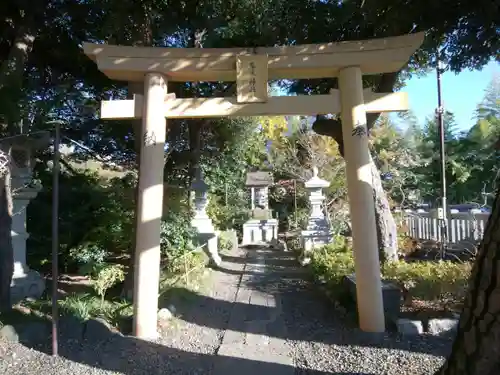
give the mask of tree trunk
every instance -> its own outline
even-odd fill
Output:
[[[3,61],[0,67],[0,98],[8,133],[12,135],[18,132],[17,125],[20,119],[20,112],[19,103],[22,93],[22,85],[25,67],[35,39],[35,35],[32,31],[32,16],[25,16],[17,28],[15,37],[7,59]],[[14,268],[14,263],[11,232],[12,224],[12,197],[10,167],[10,163],[8,163],[5,170],[0,171],[0,290],[0,311],[10,310],[11,306],[11,285]],[[10,154],[10,146],[1,151]]]
[[[383,188],[378,168],[371,157],[371,168],[376,219],[377,223],[377,227],[378,245],[380,250],[381,262],[392,261],[398,260],[397,226],[391,211],[389,202],[386,194]]]
[[[497,191],[496,197],[471,275],[469,282],[469,289],[465,300],[457,334],[451,354],[442,368],[435,375],[500,375],[500,240],[500,192]]]
[[[11,231],[12,221],[12,205],[11,186],[10,165],[7,165],[6,170],[0,171],[2,175],[0,178],[0,312],[6,311],[10,310],[12,306],[11,301],[11,285],[14,268],[14,262]]]
[[[0,67],[0,97],[4,117],[10,134],[15,134],[18,130],[16,126],[19,122],[19,103],[22,93],[22,85],[26,62],[34,44],[35,36],[31,31],[31,18],[28,17],[22,20],[24,23],[19,26],[16,31],[16,35],[8,56],[2,63]]]
[[[381,261],[397,260],[398,256],[397,227],[394,218],[392,214],[387,196],[383,188],[379,171],[372,158],[371,165],[373,188],[374,201],[377,229],[378,246],[380,254]],[[313,129],[316,133],[329,136],[335,139],[339,146],[339,151],[342,157],[344,157],[344,149],[342,127],[340,120],[320,118],[313,123]]]

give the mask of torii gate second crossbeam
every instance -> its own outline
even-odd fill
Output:
[[[132,47],[92,44],[84,44],[84,51],[109,78],[129,82],[142,82],[145,90],[131,100],[101,102],[101,119],[142,119],[143,138],[139,176],[138,217],[136,235],[134,298],[134,335],[143,338],[155,338],[157,334],[157,321],[160,256],[160,223],[162,215],[164,150],[167,118],[195,118],[228,116],[307,115],[341,113],[355,262],[358,311],[361,330],[381,333],[385,328],[372,182],[366,116],[367,112],[403,111],[409,109],[405,93],[374,93],[363,89],[362,75],[389,73],[401,70],[423,41],[424,33],[396,37],[361,41],[280,47],[216,49]],[[339,90],[334,90],[328,95],[284,97],[268,97],[268,81],[276,79],[307,79],[338,77]],[[198,98],[180,99],[167,92],[167,81],[237,81],[237,98]]]

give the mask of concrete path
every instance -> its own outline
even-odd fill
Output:
[[[279,274],[272,275],[270,265],[266,262],[273,251],[260,249],[249,249],[247,255],[246,262],[241,262],[241,267],[234,267],[238,260],[226,257],[221,271],[233,261],[232,268],[240,268],[241,275],[228,325],[223,337],[221,345],[217,353],[221,360],[215,360],[214,375],[233,374],[246,375],[254,374],[293,375],[295,371],[292,356],[284,338],[287,337],[286,324],[283,318],[282,305],[279,295],[265,289],[266,285],[278,278]],[[247,361],[235,361],[236,357]]]

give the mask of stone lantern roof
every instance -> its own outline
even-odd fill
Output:
[[[326,188],[330,186],[330,182],[329,182],[318,177],[318,169],[317,167],[313,167],[313,177],[307,181],[305,183],[305,187],[308,188]]]

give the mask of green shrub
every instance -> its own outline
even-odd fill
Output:
[[[84,172],[73,174],[63,172],[60,176],[59,213],[59,255],[62,272],[75,272],[88,262],[97,264],[103,261],[103,257],[107,257],[112,254],[121,254],[129,251],[131,246],[134,211],[134,201],[133,203],[135,177],[130,175],[110,180],[98,177],[97,173],[89,172]],[[50,171],[38,171],[37,176],[42,181],[43,189],[30,204],[27,211],[27,224],[29,234],[27,259],[32,267],[43,272],[50,269],[52,188],[52,175]]]
[[[162,254],[168,262],[195,248],[195,245],[197,233],[196,229],[191,226],[192,215],[188,209],[182,209],[177,212],[173,210],[170,210],[165,214],[161,223],[161,243],[160,243]]]
[[[221,197],[211,196],[207,209],[207,213],[213,221],[214,226],[220,230],[236,229],[240,228],[245,221],[249,219],[249,212],[248,203],[241,200],[234,199],[230,204],[226,205]]]
[[[390,262],[384,265],[383,270],[384,279],[395,281],[413,298],[429,301],[437,301],[452,300],[459,301],[464,298],[471,269],[471,263],[459,263],[448,261],[428,262],[409,262],[400,261],[396,262]]]
[[[314,276],[317,280],[325,284],[334,294],[338,291],[344,277],[354,272],[354,261],[351,250],[345,247],[343,237],[335,237],[333,243],[326,246],[320,249],[315,250],[312,254],[310,266]]]
[[[222,253],[231,251],[234,245],[238,245],[233,243],[234,237],[230,236],[228,232],[224,231],[222,231],[218,237],[218,251]],[[236,239],[237,241],[237,236]]]
[[[82,275],[95,276],[100,267],[104,265],[106,259],[109,254],[109,252],[104,249],[97,244],[93,243],[85,242],[70,250],[70,257],[78,263],[79,268],[78,272]]]
[[[412,298],[427,301],[460,301],[464,298],[471,269],[471,263],[459,263],[447,261],[431,262],[411,262],[397,261],[387,263],[383,266],[382,277],[399,285],[406,294]],[[354,273],[354,260],[352,250],[346,246],[342,237],[337,237],[333,243],[313,252],[310,267],[315,278],[326,285],[332,291],[339,290],[344,276]]]
[[[101,297],[101,302],[104,303],[106,291],[115,285],[125,280],[125,274],[123,265],[115,264],[106,264],[99,269],[97,273],[96,278],[92,281],[92,285],[97,294]]]

